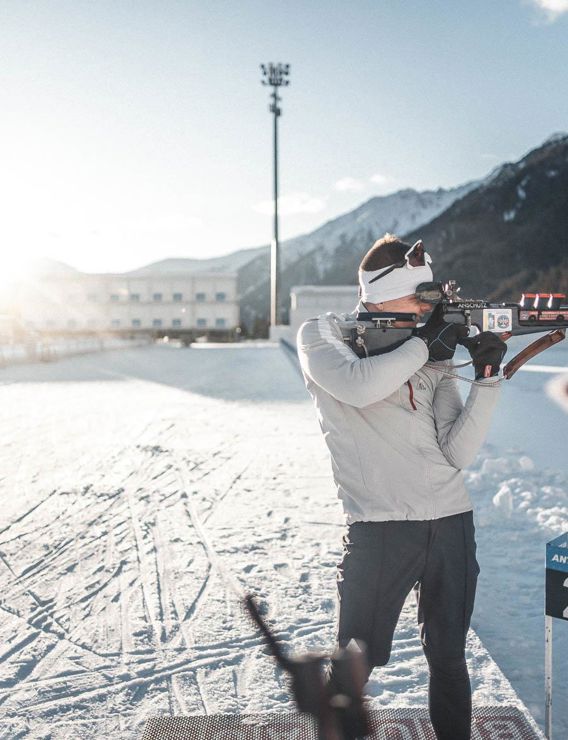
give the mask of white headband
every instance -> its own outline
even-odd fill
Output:
[[[403,266],[392,269],[392,266],[386,266],[374,271],[367,271],[359,270],[359,283],[361,290],[361,300],[373,303],[380,303],[414,294],[418,285],[423,282],[432,282],[433,274],[430,266],[431,258],[425,252],[425,264],[414,267],[409,264],[408,259],[409,250],[405,256],[406,262]],[[376,280],[379,275],[383,276]]]

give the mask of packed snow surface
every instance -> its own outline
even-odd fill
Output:
[[[146,347],[65,359],[56,363],[5,368],[0,371],[0,495],[0,738],[138,738],[146,718],[160,714],[290,711],[293,707],[288,685],[235,596],[216,571],[205,546],[207,540],[227,573],[264,603],[269,621],[286,649],[328,651],[334,647],[335,567],[341,556],[342,513],[334,491],[326,448],[312,406],[292,357],[278,347],[267,343],[184,348]],[[477,511],[478,557],[482,569],[468,655],[476,704],[525,703],[543,723],[543,559],[545,542],[568,527],[567,474],[536,464],[530,450],[535,433],[550,434],[551,407],[564,425],[568,420],[542,391],[550,375],[526,373],[517,387],[529,377],[533,394],[540,394],[539,414],[524,417],[526,448],[510,451],[508,437],[492,441],[466,475]],[[427,705],[427,670],[417,635],[415,610],[410,599],[401,617],[389,666],[375,671],[366,689],[374,706]],[[558,738],[568,736],[567,676],[555,675],[555,729]],[[519,423],[525,396],[512,383],[498,412],[501,425]],[[556,654],[566,656],[568,632],[562,622],[555,631]],[[566,435],[564,426],[551,430],[555,437]],[[552,365],[564,364],[560,354]]]

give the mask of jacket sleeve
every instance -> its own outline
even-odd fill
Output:
[[[360,408],[373,404],[387,397],[407,381],[428,360],[428,350],[423,340],[413,337],[391,352],[381,355],[361,359],[344,343],[339,327],[325,315],[302,324],[298,333],[297,340],[298,352],[303,373],[306,378],[311,380],[339,401]]]
[[[461,400],[456,379],[445,376],[437,386],[433,401],[433,408],[439,446],[449,463],[457,469],[465,468],[473,462],[488,432],[493,412],[500,394],[500,383],[495,384],[495,378],[478,381],[481,385],[472,385],[465,404]]]

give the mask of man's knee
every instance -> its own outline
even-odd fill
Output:
[[[375,667],[381,667],[387,665],[389,661],[391,656],[391,652],[390,648],[380,648],[373,651],[372,655],[369,656],[372,668]]]
[[[345,635],[340,632],[337,644],[337,648],[346,648],[353,640],[364,647],[369,667],[369,673],[375,667],[385,666],[390,661],[392,646],[392,635],[389,634],[386,638],[374,639],[367,629],[364,637],[359,636],[355,638],[351,635]],[[361,629],[360,634],[364,634]]]
[[[447,653],[434,651],[425,647],[424,651],[429,667],[430,676],[447,681],[459,681],[469,678],[467,664],[464,653]]]

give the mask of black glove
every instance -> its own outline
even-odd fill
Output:
[[[507,350],[507,344],[496,334],[489,331],[485,331],[480,333],[473,337],[461,339],[460,343],[468,349],[472,359],[476,374],[476,379],[480,379],[486,377],[492,377],[498,374],[502,360]]]
[[[423,326],[413,330],[413,335],[422,338],[427,345],[429,352],[429,360],[435,361],[450,360],[454,355],[457,343],[467,336],[469,331],[465,325],[461,324],[449,323],[443,320],[443,313],[441,304],[438,304],[427,321]]]

